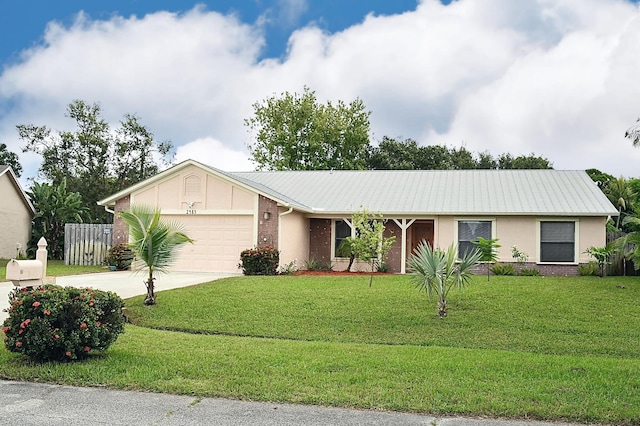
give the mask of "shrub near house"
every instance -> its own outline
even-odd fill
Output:
[[[2,330],[5,334],[5,346],[9,351],[23,354],[37,361],[67,361],[86,358],[91,350],[106,350],[124,330],[124,318],[122,311],[124,304],[121,298],[114,293],[86,288],[82,289],[70,287],[64,288],[58,286],[49,285],[40,287],[15,289],[10,294],[11,305],[9,309],[9,316],[4,322]]]
[[[259,247],[242,251],[240,256],[241,262],[238,266],[242,269],[244,275],[276,275],[279,263],[279,251],[272,247],[266,246],[268,247]]]

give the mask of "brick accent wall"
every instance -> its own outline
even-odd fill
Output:
[[[260,195],[259,197],[258,214],[258,246],[269,246],[278,249],[278,208],[276,202]],[[268,220],[264,218],[265,212],[268,212],[270,216]]]
[[[389,272],[397,273],[401,273],[401,257],[402,233],[400,228],[394,221],[390,220],[385,224],[385,229],[383,235],[386,239],[395,235],[396,240],[391,247],[387,255],[386,262],[389,267]]]
[[[125,211],[129,209],[130,205],[130,196],[128,195],[116,201],[114,212],[113,241],[113,245],[124,243],[128,243],[128,226],[124,222],[118,215],[117,213]]]
[[[331,260],[331,246],[332,242],[331,237],[331,219],[310,219],[310,237],[309,258],[318,261],[323,261],[327,262]]]

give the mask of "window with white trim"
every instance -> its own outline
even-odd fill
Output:
[[[492,220],[459,220],[457,233],[458,237],[458,255],[461,259],[469,252],[477,248],[474,242],[477,242],[479,237],[486,239],[492,239]]]
[[[334,254],[338,251],[339,246],[345,238],[352,236],[352,229],[350,225],[346,221],[342,220],[335,220],[334,230]]]
[[[573,221],[540,221],[540,262],[565,262],[570,263],[575,262],[575,253],[576,223]]]

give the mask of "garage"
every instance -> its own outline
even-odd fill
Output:
[[[168,221],[177,221],[184,224],[186,233],[196,242],[182,246],[173,269],[179,271],[204,271],[237,273],[241,271],[237,267],[240,260],[240,252],[254,246],[253,227],[253,215],[167,215],[162,218]]]

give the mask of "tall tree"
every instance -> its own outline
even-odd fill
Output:
[[[497,160],[497,165],[499,169],[552,169],[552,163],[547,159],[543,157],[537,156],[533,153],[526,155],[521,155],[515,158],[510,154],[506,153],[499,156]]]
[[[495,158],[487,151],[476,153],[471,152],[464,146],[450,148],[438,145],[419,146],[414,139],[397,140],[385,136],[377,146],[370,147],[367,169],[402,170],[452,170],[487,169],[551,169],[552,165],[548,159],[533,154],[514,157],[510,153],[503,154]]]
[[[68,107],[66,116],[75,121],[77,128],[73,131],[56,132],[45,126],[36,126],[32,124],[18,125],[17,129],[21,139],[27,143],[22,150],[41,154],[43,161],[40,168],[40,175],[54,185],[58,185],[65,179],[69,187],[80,193],[90,212],[90,222],[98,223],[112,220],[104,209],[95,204],[98,200],[157,173],[160,164],[170,164],[171,158],[169,154],[172,147],[170,142],[156,143],[153,139],[153,134],[133,115],[126,115],[119,128],[114,131],[102,116],[99,104],[90,104],[75,99]]]
[[[303,94],[285,92],[280,96],[273,96],[253,105],[254,116],[244,121],[253,138],[248,148],[258,169],[275,170],[296,170],[361,169],[365,168],[369,141],[369,120],[370,112],[366,110],[363,102],[357,98],[347,106],[342,100],[336,103],[318,104],[315,93],[305,86]]]
[[[148,277],[145,283],[147,294],[144,301],[144,305],[152,305],[156,303],[155,286],[155,273],[160,272],[167,272],[174,261],[177,248],[181,245],[194,242],[183,232],[184,226],[179,222],[166,222],[160,219],[160,209],[139,205],[132,205],[128,211],[119,213],[124,222],[128,225],[131,238],[129,247],[143,263],[148,272]]]
[[[0,165],[7,165],[11,167],[14,173],[17,177],[21,177],[22,167],[20,163],[18,156],[13,152],[9,151],[6,144],[0,142]]]
[[[88,211],[79,193],[68,191],[67,183],[64,178],[59,184],[54,185],[35,182],[27,193],[36,211],[33,221],[32,234],[27,251],[33,255],[37,249],[37,242],[43,236],[48,241],[48,254],[51,259],[62,259],[64,255],[64,229],[65,223],[72,223],[83,222],[88,215]]]
[[[384,136],[378,146],[370,147],[370,151],[367,166],[369,169],[380,170],[409,170],[416,169],[417,163],[416,163],[420,156],[420,149],[416,141],[412,139],[398,140]]]

